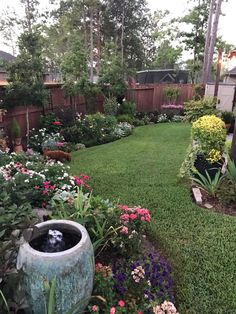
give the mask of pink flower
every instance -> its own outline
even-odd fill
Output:
[[[123,226],[120,232],[120,233],[124,234],[128,234],[128,227],[124,226]]]
[[[51,190],[55,190],[56,188],[56,186],[55,185],[51,185],[50,188]]]
[[[44,188],[48,189],[49,187],[49,183],[50,182],[46,181],[44,183],[43,181]]]
[[[124,307],[125,306],[125,302],[122,300],[121,299],[118,303],[118,304],[120,307]]]
[[[147,220],[145,218],[145,217],[142,216],[141,219],[143,221]]]
[[[33,187],[36,189],[37,189],[41,188],[38,186]]]
[[[90,176],[84,174],[80,174],[80,177],[81,175],[84,179],[86,181],[90,179]]]
[[[130,208],[126,205],[120,205],[118,206],[121,210],[128,211],[129,209]]]
[[[46,202],[44,200],[41,204],[42,207],[45,207],[46,206]]]
[[[102,267],[103,269],[103,265],[101,263],[97,263],[95,266],[95,271],[98,272]]]
[[[92,311],[95,312],[98,310],[98,307],[95,305],[92,306]]]
[[[138,311],[138,314],[143,314],[142,311]]]
[[[63,142],[57,142],[56,145],[58,147],[62,147],[66,144]]]
[[[137,215],[135,214],[130,214],[130,216],[129,216],[131,220],[135,220],[137,217]]]
[[[61,122],[59,121],[55,121],[51,123],[54,125],[61,125]]]
[[[123,220],[128,221],[130,216],[128,215],[130,214],[124,214],[120,216],[120,219]]]
[[[110,314],[115,314],[116,310],[115,306],[114,308],[113,306],[110,310]]]

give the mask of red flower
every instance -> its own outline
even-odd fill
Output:
[[[55,121],[51,123],[54,125],[61,125],[61,122],[59,121]]]
[[[122,300],[121,299],[118,303],[118,304],[120,307],[124,307],[125,306],[125,302]]]
[[[142,311],[138,311],[138,314],[143,314]]]

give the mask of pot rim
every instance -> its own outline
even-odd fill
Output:
[[[50,253],[48,252],[42,252],[35,249],[27,242],[25,241],[22,246],[26,251],[32,255],[54,258],[53,257],[61,257],[65,256],[74,252],[77,252],[79,248],[86,244],[86,240],[90,237],[89,236],[85,227],[78,223],[70,220],[47,220],[49,221],[42,222],[35,225],[39,229],[44,227],[56,225],[60,224],[63,226],[71,226],[75,229],[79,231],[77,232],[80,233],[81,237],[80,241],[74,246],[72,248],[59,252]],[[69,227],[68,230],[70,230]]]

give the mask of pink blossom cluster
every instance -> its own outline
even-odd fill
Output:
[[[83,186],[89,190],[91,190],[91,188],[87,183],[87,182],[90,178],[91,177],[87,175],[82,173],[82,174],[79,175],[81,176],[73,176],[73,178],[75,182],[76,185],[79,186]]]
[[[104,277],[111,277],[112,275],[112,268],[110,266],[106,266],[100,263],[97,263],[95,266],[95,272],[98,273],[102,273],[100,274]]]
[[[147,222],[150,222],[151,220],[151,216],[148,209],[139,207],[135,207],[131,208],[126,205],[119,205],[119,207],[123,213],[121,214],[120,219],[123,224],[126,225],[131,221],[139,220]],[[124,233],[126,233],[125,230],[127,229],[124,229]]]
[[[65,142],[57,142],[56,145],[58,148],[65,146]]]
[[[44,181],[42,187],[38,186],[35,186],[35,189],[38,190],[42,188],[42,195],[48,195],[50,191],[54,191],[56,189],[56,185],[51,185],[50,182],[46,181]]]
[[[162,109],[177,109],[182,110],[183,109],[183,105],[179,104],[172,103],[170,104],[164,104],[162,105]]]

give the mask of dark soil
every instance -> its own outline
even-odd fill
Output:
[[[205,191],[201,189],[203,203],[201,207],[207,208],[208,207],[204,205],[209,204],[213,206],[212,208],[208,208],[210,210],[227,215],[236,216],[236,204],[228,205],[224,204],[217,198],[212,197]]]

